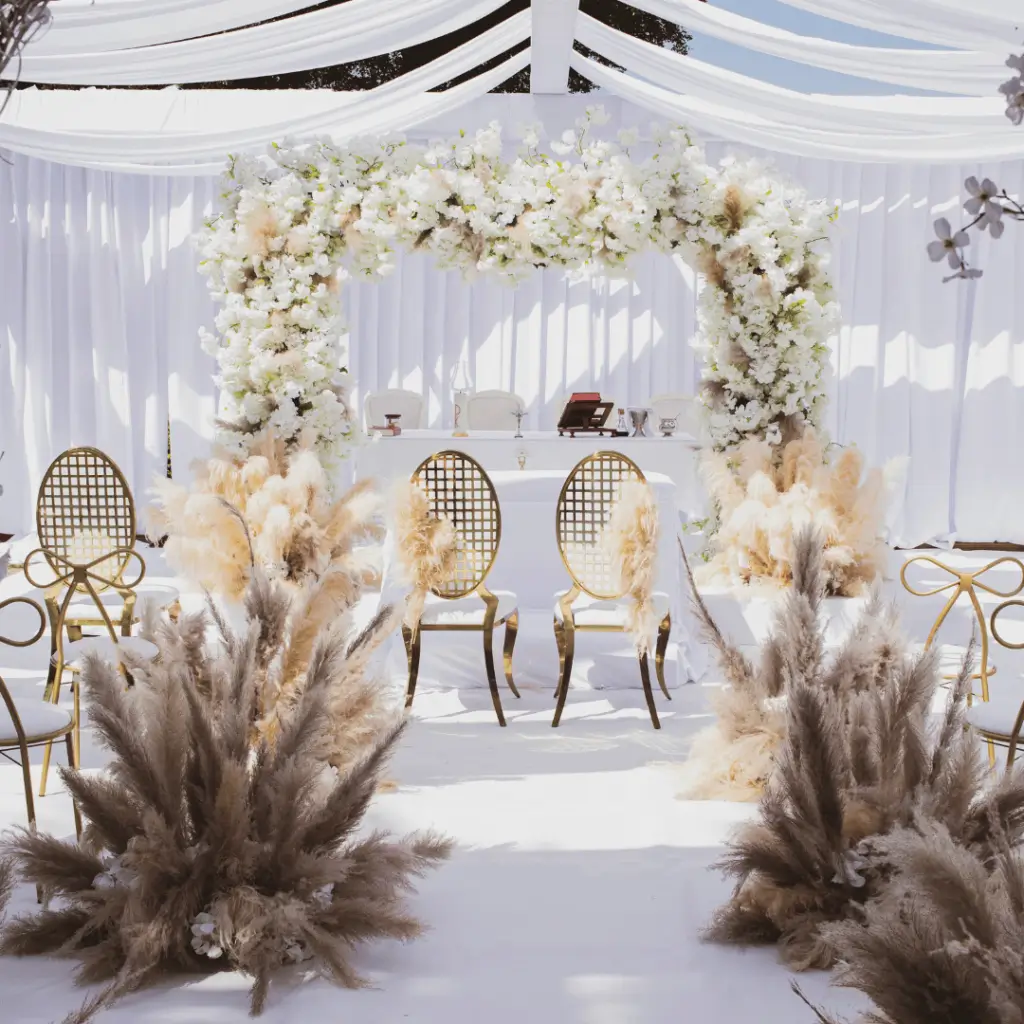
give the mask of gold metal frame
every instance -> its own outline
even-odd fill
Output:
[[[120,468],[103,452],[90,446],[66,450],[53,461],[45,473],[37,496],[36,523],[40,546],[26,557],[22,568],[27,581],[43,591],[51,630],[51,661],[46,698],[56,705],[59,700],[65,665],[64,634],[73,642],[82,638],[84,627],[104,627],[115,644],[119,634],[99,594],[114,589],[124,602],[119,622],[121,636],[129,636],[135,619],[136,589],[146,574],[145,562],[135,549],[136,513],[130,488]],[[88,594],[100,615],[68,619],[68,610],[76,594]],[[80,748],[79,694],[77,681],[72,681],[75,701],[74,742],[77,757]],[[45,580],[34,579],[32,559],[40,555],[53,577]],[[45,796],[52,745],[49,740],[44,753],[40,795]],[[137,575],[127,575],[134,559],[138,564]]]
[[[978,671],[972,677],[981,681],[981,697],[984,702],[989,700],[989,678],[996,673],[996,666],[989,663],[989,637],[986,619],[976,592],[979,589],[999,597],[1012,598],[1024,590],[1024,563],[1015,558],[1003,556],[972,572],[960,572],[928,555],[918,555],[906,561],[901,570],[901,581],[905,589],[914,596],[927,597],[948,591],[953,591],[931,629],[925,643],[925,650],[930,647],[943,623],[961,595],[966,593],[969,597],[979,626],[981,639],[981,654]],[[917,590],[908,583],[906,576],[908,568],[915,563],[926,563],[942,570],[953,577],[952,582],[924,591]],[[1003,592],[979,581],[980,577],[993,568],[1005,563],[1015,564],[1021,570],[1021,582],[1014,590]]]
[[[995,746],[1004,746],[1008,748],[1006,768],[1008,772],[1013,766],[1022,728],[1024,728],[1024,702],[1022,702],[1010,734],[998,733],[971,726],[987,743],[990,763],[995,766]],[[1018,644],[1011,643],[1000,636],[996,624],[999,613],[1010,607],[1024,607],[1024,600],[1014,599],[1003,601],[993,612],[990,619],[991,634],[998,644],[1009,650],[1024,650],[1024,643]]]
[[[506,681],[515,698],[521,697],[513,679],[512,661],[519,623],[517,607],[503,617],[498,616],[499,600],[484,584],[497,556],[501,535],[501,510],[493,483],[481,465],[468,455],[454,450],[444,450],[425,459],[412,474],[412,481],[424,490],[433,515],[446,518],[453,524],[459,540],[457,564],[453,576],[433,592],[438,598],[456,600],[475,594],[483,601],[485,608],[482,624],[418,624],[413,628],[403,626],[409,673],[405,706],[410,707],[413,703],[418,675],[423,632],[435,631],[482,632],[486,671],[493,705],[500,727],[506,725],[497,684],[493,648],[494,627],[504,625],[503,666]]]
[[[46,744],[48,751],[55,740],[65,737],[69,766],[77,769],[79,765],[79,749],[74,739],[79,711],[77,687],[72,718],[66,727],[47,733],[30,735],[26,733],[12,696],[4,680],[0,675],[0,697],[6,706],[14,727],[20,759],[19,764],[22,769],[26,806],[30,831],[36,831],[36,819],[28,749]],[[25,597],[14,597],[0,602],[0,609],[17,604],[26,604],[39,614],[39,627],[33,636],[26,640],[15,640],[0,633],[0,644],[19,648],[31,646],[39,640],[45,630],[46,618],[42,608],[34,601]],[[77,803],[73,800],[73,810],[77,837],[81,839],[82,829],[81,817]],[[13,761],[7,751],[16,748],[4,747],[0,754]]]
[[[568,693],[574,656],[576,632],[628,632],[627,626],[576,624],[572,604],[584,593],[598,600],[618,600],[625,596],[615,581],[610,559],[600,543],[622,484],[630,480],[645,481],[644,474],[630,458],[616,451],[599,451],[584,458],[573,468],[563,484],[556,509],[555,524],[559,553],[574,586],[557,601],[562,620],[554,615],[554,632],[559,654],[559,681],[555,691],[556,705],[552,726],[558,728]],[[656,675],[663,694],[671,700],[664,674],[664,663],[671,632],[671,617],[668,613],[659,625],[655,656]],[[642,685],[653,728],[661,729],[650,680],[648,654],[645,649],[638,657]]]

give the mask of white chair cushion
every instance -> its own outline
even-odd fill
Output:
[[[628,597],[615,600],[599,600],[582,593],[572,605],[573,619],[577,627],[605,627],[626,628],[631,601]],[[659,622],[668,614],[670,606],[668,595],[657,593],[653,597],[655,615]],[[557,595],[555,606],[555,619],[562,622],[562,613],[559,601],[562,595]]]
[[[486,608],[482,598],[476,594],[472,594],[467,597],[449,600],[429,594],[421,618],[421,625],[443,625],[447,626],[460,625],[483,625]],[[517,596],[511,591],[494,591],[494,596],[498,598],[498,607],[495,620],[496,624],[502,622],[517,609]]]
[[[143,658],[156,658],[159,649],[150,641],[137,637],[119,637],[117,645],[107,636],[85,637],[64,645],[65,666],[75,671],[80,670],[86,655],[93,652],[97,653],[106,660],[114,661],[119,659],[118,648],[126,649]]]
[[[967,713],[967,721],[978,730],[1005,736],[1009,736],[1024,699],[1024,687],[1011,687],[1004,689],[1000,686],[998,690],[990,689],[990,700],[986,703],[977,698]],[[1024,739],[1024,728],[1019,735]]]
[[[72,713],[66,709],[42,700],[37,695],[31,699],[15,700],[16,709],[26,736],[26,741],[30,743],[71,727]],[[6,703],[0,697],[0,749],[18,745],[18,735]]]
[[[176,588],[159,584],[149,584],[143,583],[135,590],[137,598],[134,615],[138,617],[143,602],[150,602],[160,609],[167,608],[179,600],[180,594]],[[70,620],[98,619],[100,615],[95,603],[88,594],[75,596],[65,616]],[[123,602],[121,596],[115,591],[105,590],[98,595],[108,614],[115,620],[122,614]]]

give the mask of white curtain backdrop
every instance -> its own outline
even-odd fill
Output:
[[[214,315],[189,242],[218,191],[216,178],[166,178],[83,170],[19,156],[0,166],[0,246],[6,269],[0,281],[0,444],[7,453],[0,465],[0,532],[30,530],[35,490],[49,460],[70,444],[95,444],[115,456],[140,499],[153,474],[164,472],[166,424],[170,418],[176,475],[204,453],[215,405],[211,362],[199,350],[196,329]],[[1011,226],[999,243],[977,245],[972,260],[986,271],[979,282],[942,284],[944,268],[928,262],[924,249],[936,216],[958,219],[963,176],[987,173],[1016,193],[1024,192],[1024,161],[978,166],[882,165],[782,156],[775,161],[816,195],[840,203],[833,264],[844,324],[834,346],[836,371],[828,427],[839,443],[856,443],[874,465],[901,454],[911,457],[905,508],[895,538],[905,546],[946,538],[1024,542],[1024,451],[1016,442],[1024,427],[1024,296],[1016,286],[1024,270],[1024,233]],[[432,426],[450,426],[449,373],[458,358],[471,360],[477,388],[501,387],[518,391],[529,402],[529,427],[551,428],[565,392],[594,386],[623,404],[641,403],[658,391],[693,391],[701,363],[693,351],[696,283],[690,270],[653,254],[638,263],[632,280],[573,280],[545,271],[515,290],[439,272],[420,256],[401,258],[395,275],[381,284],[347,284],[345,309],[357,395],[389,385],[424,389]],[[542,114],[550,132],[570,125],[579,103],[567,97],[548,104],[530,97],[490,97],[449,120],[473,128],[497,116],[510,126]],[[649,121],[647,114],[611,101],[609,129]],[[717,160],[728,148],[712,143],[708,155]],[[452,122],[423,133],[450,132]]]

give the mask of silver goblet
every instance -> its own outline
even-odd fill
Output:
[[[643,437],[647,435],[645,430],[648,418],[648,410],[644,409],[630,409],[629,414],[633,429],[632,437]]]

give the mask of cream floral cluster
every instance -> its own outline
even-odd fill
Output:
[[[249,437],[268,427],[281,439],[315,444],[325,461],[342,454],[354,430],[346,400],[340,280],[348,273],[382,276],[394,270],[397,248],[429,251],[440,266],[517,283],[540,266],[627,272],[630,257],[650,248],[679,253],[706,276],[700,308],[710,434],[715,447],[726,447],[752,436],[779,443],[785,422],[817,424],[823,401],[828,339],[837,319],[826,270],[830,211],[750,162],[728,162],[714,169],[683,130],[657,130],[651,155],[634,160],[635,132],[621,132],[617,142],[594,137],[591,128],[608,120],[600,108],[592,108],[543,155],[535,128],[525,132],[523,149],[513,161],[503,161],[500,125],[429,148],[377,141],[340,145],[324,140],[274,148],[265,156],[232,159],[221,208],[202,234],[203,268],[221,305],[215,335],[204,331],[204,346],[219,359],[219,382],[228,404],[221,442],[244,455]]]

